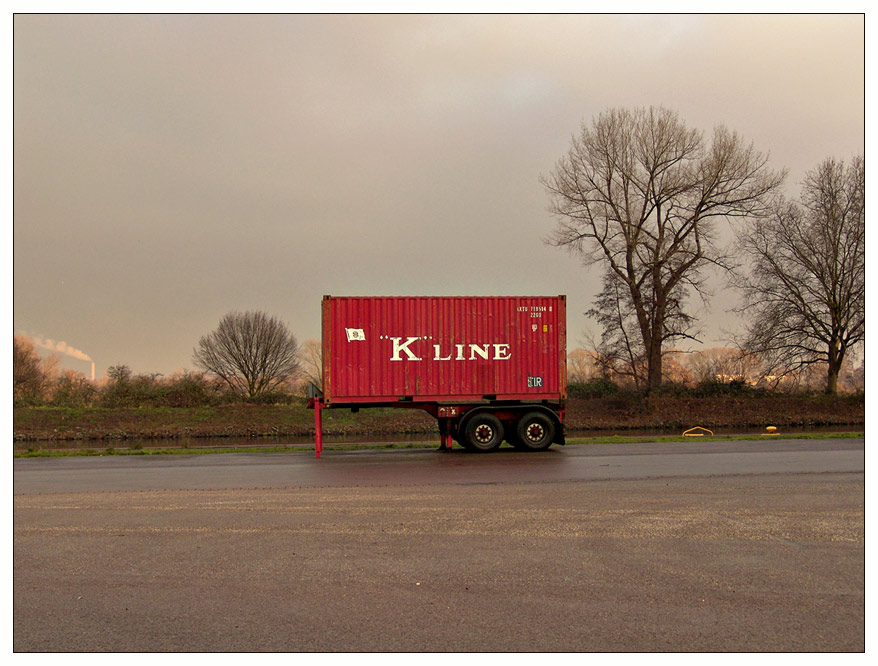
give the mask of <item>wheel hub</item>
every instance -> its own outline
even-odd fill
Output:
[[[526,431],[526,435],[529,441],[533,442],[537,442],[541,441],[544,436],[545,432],[543,426],[538,423],[533,423],[527,427]]]
[[[481,443],[487,443],[492,439],[494,435],[493,430],[490,426],[483,424],[476,428],[474,434],[476,439]]]

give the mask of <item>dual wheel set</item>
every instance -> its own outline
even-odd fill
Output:
[[[452,431],[453,438],[465,448],[481,452],[489,452],[497,449],[504,440],[516,448],[525,451],[542,451],[548,449],[555,439],[556,423],[553,418],[542,412],[533,411],[524,413],[518,420],[502,420],[490,412],[479,412],[464,417],[456,431]]]

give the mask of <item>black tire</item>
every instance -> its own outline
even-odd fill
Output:
[[[465,424],[463,439],[466,443],[467,448],[482,452],[488,452],[497,449],[503,440],[504,433],[502,423],[491,413],[480,413],[471,417]]]
[[[551,446],[555,433],[555,425],[551,418],[541,412],[532,412],[524,415],[519,421],[516,429],[518,439],[523,449],[531,451],[542,451],[547,449]]]

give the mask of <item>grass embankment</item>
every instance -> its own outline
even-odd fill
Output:
[[[245,404],[183,408],[148,407],[144,408],[88,408],[14,407],[14,441],[19,442],[87,440],[169,439],[219,437],[266,437],[307,436],[313,434],[313,412],[302,403],[291,405],[255,405]],[[570,399],[567,412],[567,430],[570,437],[592,430],[686,429],[695,426],[711,428],[797,427],[838,426],[839,430],[859,430],[865,423],[865,402],[863,396],[730,396],[702,397],[655,395],[646,400],[628,395],[614,397]],[[418,409],[367,409],[355,414],[345,409],[325,411],[323,429],[326,435],[363,436],[436,433],[436,421]]]

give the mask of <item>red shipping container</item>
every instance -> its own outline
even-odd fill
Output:
[[[382,404],[406,402],[457,403],[517,401],[563,404],[566,398],[566,297],[324,297],[323,302],[323,353],[324,375],[323,402],[327,407],[343,404]]]

